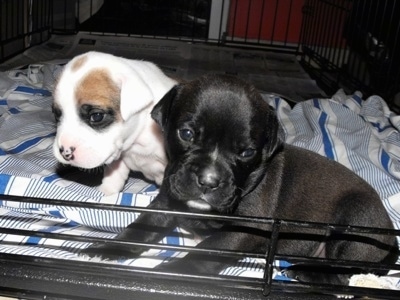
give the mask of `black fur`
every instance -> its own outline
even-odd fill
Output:
[[[196,80],[176,86],[156,105],[151,115],[160,125],[164,132],[169,163],[165,172],[165,178],[159,194],[149,207],[154,208],[295,220],[393,229],[392,224],[376,192],[363,180],[342,165],[309,151],[286,144],[278,138],[279,124],[274,112],[261,97],[254,87],[234,77],[209,75]],[[177,226],[202,234],[206,231],[208,235],[198,247],[236,250],[249,252],[258,251],[267,252],[270,225],[235,222],[224,223],[208,220],[190,219],[162,214],[142,213],[136,222],[129,225],[117,238],[142,242],[157,242]],[[326,230],[292,228],[283,226],[276,253],[284,255],[316,256],[348,260],[360,260],[389,263],[396,261],[396,255],[391,255],[391,250],[397,250],[395,236],[383,235],[341,233]],[[191,253],[181,259],[159,267],[163,269],[193,273],[217,273],[227,266],[234,264],[238,258]],[[338,275],[333,274],[327,269],[308,267],[295,266],[288,273],[302,281],[346,283],[349,277],[348,270]],[[96,244],[83,251],[89,255],[99,255],[106,258],[132,257],[140,254],[143,249],[101,244]]]

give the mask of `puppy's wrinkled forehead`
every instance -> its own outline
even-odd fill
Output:
[[[112,79],[108,71],[100,68],[101,69],[94,69],[88,72],[83,77],[77,85],[75,89],[75,100],[78,107],[87,104],[96,105],[102,107],[106,107],[113,108],[117,111],[119,111],[120,102],[119,95],[119,89],[115,82]]]
[[[99,66],[87,54],[72,60],[65,68],[56,85],[54,97],[53,110],[57,122],[83,122],[96,129],[104,129],[115,122],[121,120],[120,101],[120,88],[112,77],[111,71],[103,67]]]
[[[231,79],[222,80],[219,78],[207,77],[200,82],[196,82],[192,85],[186,85],[181,91],[177,105],[173,111],[171,119],[175,121],[176,127],[181,128],[189,128],[195,132],[197,132],[196,136],[201,138],[201,140],[207,139],[208,145],[217,144],[221,147],[229,147],[233,149],[251,146],[255,148],[264,140],[265,107],[264,102],[252,87],[243,83],[242,81],[234,81]]]
[[[184,100],[188,97],[193,98],[192,107],[187,107],[187,111],[192,111],[192,120],[201,123],[206,124],[208,129],[212,125],[213,130],[230,128],[235,127],[239,130],[244,126],[243,130],[248,129],[248,120],[251,120],[254,112],[254,108],[252,102],[251,96],[244,86],[227,81],[217,81],[212,82],[208,81],[203,83],[193,85],[184,89],[183,93],[187,94],[180,98]]]
[[[106,68],[97,65],[95,60],[87,54],[74,59],[68,64],[67,64],[56,85],[55,92],[55,104],[62,107],[71,106],[79,107],[85,104],[95,105],[105,107],[119,109],[120,101],[120,88],[113,79],[110,71]]]

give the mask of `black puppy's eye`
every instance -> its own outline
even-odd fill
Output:
[[[246,149],[239,154],[240,157],[243,158],[249,158],[254,156],[256,152],[256,150],[251,148],[247,148],[249,149]]]
[[[94,123],[97,123],[103,121],[105,114],[101,112],[97,112],[90,114],[90,118],[89,116],[90,122]]]
[[[192,130],[188,129],[180,129],[179,132],[179,136],[182,140],[192,142],[194,138],[194,134]]]

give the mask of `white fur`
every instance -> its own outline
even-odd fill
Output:
[[[57,84],[54,95],[55,103],[62,111],[62,116],[59,123],[53,149],[55,157],[62,163],[86,169],[96,168],[105,164],[106,165],[103,181],[99,189],[107,195],[121,191],[129,174],[130,170],[140,171],[149,179],[161,184],[167,160],[165,154],[161,133],[156,123],[151,119],[150,112],[154,105],[177,83],[162,73],[160,69],[150,62],[131,60],[99,52],[88,52],[73,59],[66,65]],[[89,73],[97,69],[106,69],[112,80],[120,89],[120,103],[122,120],[117,121],[101,131],[95,130],[83,122],[78,115],[77,99],[75,99],[75,91],[81,80]],[[66,160],[60,153],[60,147],[74,147],[74,160]],[[73,68],[74,62],[86,55],[86,61],[78,68]]]
[[[211,211],[212,209],[211,205],[206,202],[207,201],[199,200],[190,200],[186,203],[189,207],[193,207],[192,208],[204,211]]]

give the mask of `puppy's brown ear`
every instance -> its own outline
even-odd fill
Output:
[[[121,83],[120,100],[120,108],[122,119],[126,121],[128,119],[133,115],[147,107],[153,103],[154,97],[152,92],[150,88],[146,82],[135,74],[125,74],[121,75],[119,79]]]
[[[151,112],[151,116],[157,123],[161,128],[163,131],[165,127],[166,128],[171,110],[171,108],[175,98],[177,97],[179,88],[180,88],[180,85],[175,85],[171,90],[167,92],[161,100],[156,104]]]

